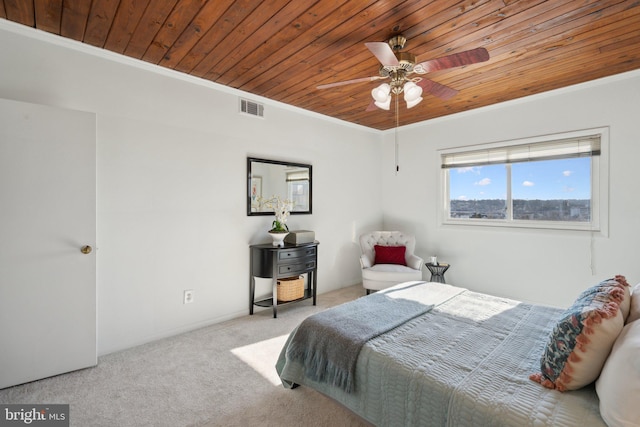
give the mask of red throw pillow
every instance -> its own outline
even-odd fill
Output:
[[[374,245],[375,255],[375,264],[393,264],[406,265],[405,254],[406,250],[406,246],[388,246]]]

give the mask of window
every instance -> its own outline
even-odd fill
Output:
[[[292,211],[309,210],[309,172],[306,168],[305,170],[295,170],[286,172],[286,179],[288,190],[288,199],[292,201],[294,204]]]
[[[606,215],[606,165],[607,129],[598,129],[469,148],[443,151],[440,156],[444,186],[442,216],[444,224],[466,224],[588,230],[600,230]]]

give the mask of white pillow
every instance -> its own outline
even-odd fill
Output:
[[[640,282],[633,289],[631,295],[630,302],[631,300],[630,307],[630,311],[626,321],[627,325],[628,324],[636,320],[640,319]]]
[[[617,339],[596,383],[596,390],[600,400],[600,412],[603,419],[609,427],[635,427],[640,426],[640,406],[639,402],[640,390],[640,343],[640,322],[635,322],[626,325]]]
[[[622,313],[623,318],[625,322],[628,317],[630,311],[631,297],[631,293],[632,287],[627,284],[628,285],[624,287],[624,298],[620,303],[620,309]]]

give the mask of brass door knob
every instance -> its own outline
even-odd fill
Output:
[[[81,248],[81,252],[84,254],[88,254],[92,252],[92,247],[88,245],[86,245]]]

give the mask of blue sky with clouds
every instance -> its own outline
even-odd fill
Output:
[[[587,157],[580,158],[516,163],[512,164],[512,195],[514,199],[523,199],[528,200],[539,199],[543,200],[558,199],[591,199],[591,159]],[[506,165],[492,165],[490,166],[459,168],[450,169],[450,198],[461,200],[506,199]]]

